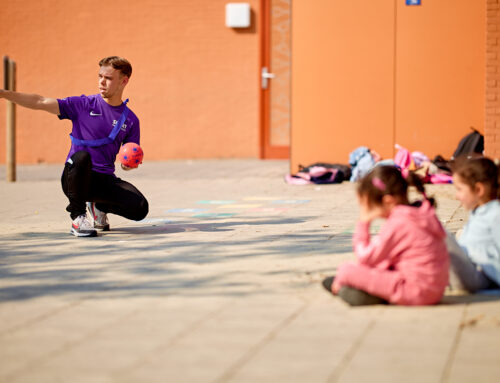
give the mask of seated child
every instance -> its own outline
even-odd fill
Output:
[[[489,158],[479,157],[481,158],[458,159],[453,166],[453,180],[456,191],[456,197],[470,213],[469,218],[457,243],[453,236],[448,235],[447,243],[451,261],[451,271],[450,284],[452,288],[463,289],[473,292],[481,289],[498,288],[500,284],[500,228],[499,173],[498,168]]]
[[[418,176],[410,172],[406,180],[395,166],[377,166],[359,182],[357,191],[360,208],[360,218],[353,237],[354,251],[358,261],[343,264],[338,269],[337,276],[326,278],[322,284],[334,294],[337,294],[351,305],[360,305],[382,303],[389,303],[403,305],[425,305],[438,303],[442,297],[448,281],[449,258],[445,242],[446,233],[436,216],[433,206],[434,200],[426,198],[423,184]],[[410,205],[407,197],[408,186],[415,186],[425,198],[422,202]],[[372,239],[370,235],[370,222],[377,218],[387,218],[378,235]]]

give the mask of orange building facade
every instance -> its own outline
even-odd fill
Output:
[[[63,0],[40,2],[25,0],[4,2],[0,14],[0,48],[17,63],[17,90],[55,97],[97,93],[97,63],[103,56],[120,55],[131,60],[134,71],[125,93],[131,107],[140,119],[145,160],[216,158],[290,158],[290,170],[317,161],[347,163],[349,152],[361,145],[368,146],[386,158],[393,157],[395,143],[426,153],[430,157],[440,154],[449,158],[460,139],[473,127],[485,134],[487,154],[500,158],[500,12],[497,0],[421,0],[421,5],[406,5],[406,0],[249,0],[251,26],[244,28],[226,27],[226,1],[217,0],[161,1],[148,0],[115,2]],[[62,162],[69,148],[70,123],[47,114],[17,107],[17,162],[22,164]],[[5,105],[0,104],[0,163],[5,163]]]
[[[331,158],[337,161],[348,158],[349,152],[358,146],[365,145],[376,151],[385,159],[394,156],[394,145],[399,144],[412,151],[419,150],[431,157],[440,154],[449,159],[461,137],[468,133],[471,126],[484,133],[485,105],[486,1],[468,0],[422,0],[420,6],[408,6],[405,0],[391,1],[368,1],[361,0],[339,1],[317,0],[313,2],[294,1],[292,66],[294,71],[292,85],[292,166],[309,163],[318,158]],[[307,78],[299,73],[308,73]]]
[[[21,1],[3,1],[0,13],[0,46],[5,54],[15,60],[17,65],[17,90],[59,98],[76,95],[97,93],[98,60],[109,55],[125,56],[133,65],[133,73],[124,95],[130,99],[129,106],[141,121],[141,141],[145,154],[145,161],[181,158],[207,158],[260,157],[259,102],[259,76],[260,42],[257,27],[260,16],[260,4],[258,0],[250,1],[252,11],[252,27],[240,30],[225,27],[225,0],[200,1],[148,0],[141,1],[125,0],[120,2],[93,0],[57,0],[43,1],[25,0]],[[63,162],[70,145],[69,136],[71,123],[39,111],[32,111],[17,107],[17,163]],[[0,104],[0,160],[5,162],[5,105]]]

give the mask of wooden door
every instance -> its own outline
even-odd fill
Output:
[[[290,91],[291,33],[290,29],[291,23],[291,0],[262,0],[262,31],[261,54],[261,79],[260,83],[261,91],[261,157],[269,159],[276,158],[289,158],[290,134]]]

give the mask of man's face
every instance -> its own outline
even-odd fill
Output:
[[[111,98],[118,93],[121,93],[128,81],[128,77],[124,76],[120,71],[115,69],[111,66],[101,66],[99,72],[99,80],[98,84],[100,93],[103,98]]]

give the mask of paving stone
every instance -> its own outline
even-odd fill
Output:
[[[60,186],[60,166],[47,165],[18,167],[18,183],[4,183],[5,167],[0,167],[0,376],[0,382],[232,382],[374,382],[378,381],[435,382],[498,381],[500,361],[500,304],[496,296],[448,294],[439,306],[411,308],[386,306],[351,308],[324,290],[320,283],[325,276],[333,275],[340,264],[353,258],[351,240],[358,213],[354,184],[291,186],[282,181],[289,167],[286,161],[228,160],[147,162],[138,171],[116,173],[135,184],[150,200],[149,218],[139,223],[110,215],[112,231],[91,239],[78,239],[69,235],[70,219],[65,211],[66,201]],[[452,185],[430,185],[428,192],[438,200],[438,216],[449,231],[460,231],[468,215],[455,200]],[[234,201],[231,209],[199,201]],[[196,213],[179,209],[203,209],[207,216],[195,217]],[[371,230],[375,234],[382,222],[376,221]],[[244,206],[259,204],[259,209]],[[221,212],[235,215],[217,216]]]

